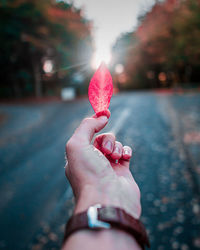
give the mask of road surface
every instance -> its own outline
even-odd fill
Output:
[[[147,93],[143,92],[123,94],[113,97],[110,109],[112,114],[110,121],[105,131],[114,131],[121,142],[134,147],[134,155],[131,165],[131,170],[141,189],[143,210],[142,219],[148,230],[152,250],[178,249],[182,250],[195,249],[200,249],[200,111],[200,94],[196,93],[180,94],[169,94]],[[54,102],[40,104],[0,105],[0,235],[0,249],[12,250],[25,249],[60,249],[65,224],[72,211],[74,202],[71,189],[64,175],[64,150],[66,142],[83,117],[90,115],[92,111],[87,99],[83,99],[66,103]]]

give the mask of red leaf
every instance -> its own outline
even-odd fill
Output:
[[[90,82],[89,88],[88,91],[89,100],[97,116],[103,115],[110,116],[108,110],[113,91],[113,84],[111,75],[106,66],[103,62],[95,73]]]

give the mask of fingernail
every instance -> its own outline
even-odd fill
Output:
[[[124,152],[124,154],[129,155],[130,155],[130,151],[127,149],[125,149]]]
[[[120,154],[120,150],[119,147],[115,147],[114,153]]]
[[[105,148],[110,151],[112,151],[112,145],[111,141],[107,141],[105,144]]]
[[[98,118],[103,122],[107,122],[108,120],[107,116],[102,116]]]

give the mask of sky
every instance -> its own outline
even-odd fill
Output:
[[[101,61],[105,61],[107,64],[111,59],[111,47],[119,35],[124,32],[131,31],[136,27],[137,23],[137,18],[139,14],[150,9],[155,2],[155,0],[73,0],[72,2],[78,7],[82,7],[86,17],[93,21],[94,29],[93,34],[96,51],[95,52],[92,63],[93,67],[98,67]]]

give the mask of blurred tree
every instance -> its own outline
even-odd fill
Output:
[[[184,83],[185,82],[199,82],[200,78],[200,45],[199,47],[200,41],[200,0],[188,0],[181,4],[178,12],[174,19],[174,24],[171,30],[173,37],[173,44],[172,48],[169,52],[168,58],[168,62],[166,64],[167,68],[171,69],[176,67],[179,81]]]
[[[113,61],[120,63],[125,63],[125,59],[127,56],[129,52],[135,45],[136,41],[135,41],[133,36],[132,33],[124,33],[126,34],[122,34],[116,41],[115,44],[112,49],[113,53]]]
[[[155,4],[150,12],[140,17],[140,23],[136,31],[128,34],[132,36],[131,43],[126,48],[129,46],[129,53],[122,55],[125,68],[127,76],[127,87],[138,88],[167,87],[176,85],[178,83],[184,84],[185,83],[199,82],[200,74],[200,49],[199,45],[200,39],[200,0],[167,0],[164,2],[158,2]],[[116,51],[114,46],[113,52],[114,58],[118,58],[119,52]],[[124,36],[120,39],[126,40],[126,36]],[[115,66],[118,62],[116,59],[114,62]],[[122,48],[125,45],[121,44]]]
[[[59,75],[59,70],[67,65],[71,65],[85,61],[90,61],[92,52],[91,24],[84,19],[80,10],[76,9],[72,5],[65,2],[57,2],[53,0],[40,1],[30,0],[5,0],[0,2],[0,15],[1,19],[0,26],[0,65],[1,69],[0,74],[1,85],[0,90],[0,96],[15,97],[19,97],[27,95],[33,95],[33,91],[37,97],[48,91],[48,82],[55,86],[65,80],[69,80],[69,71],[64,71]],[[46,60],[50,60],[53,65],[53,72],[46,72],[49,74],[44,74],[43,67]]]
[[[137,45],[137,40],[133,33],[125,33],[120,36],[117,40],[115,44],[112,49],[112,57],[113,69],[114,79],[116,87],[120,89],[121,90],[126,89],[128,86],[128,80],[127,78],[130,64],[127,64],[127,59],[132,51]],[[126,67],[123,66],[126,65]]]

